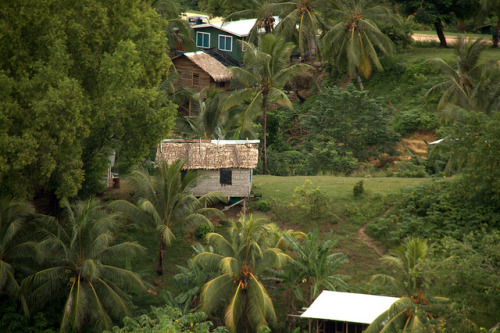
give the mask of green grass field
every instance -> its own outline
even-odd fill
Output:
[[[364,187],[366,195],[375,194],[397,194],[403,188],[421,183],[423,180],[419,178],[397,178],[389,177],[371,178],[349,177],[321,176],[303,176],[285,177],[256,175],[253,179],[254,193],[262,194],[263,198],[272,198],[285,200],[291,197],[295,188],[304,184],[305,180],[310,180],[314,187],[319,186],[331,199],[336,200],[348,201],[353,200],[353,188],[355,184],[361,180],[364,180]]]

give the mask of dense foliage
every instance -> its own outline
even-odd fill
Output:
[[[109,165],[109,156],[116,150],[120,156],[119,165],[122,171],[140,161],[156,142],[167,135],[173,124],[174,107],[156,87],[165,79],[171,62],[166,54],[165,21],[142,0],[120,0],[109,3],[89,1],[24,1],[2,1],[0,8],[2,15],[0,26],[3,36],[0,42],[0,138],[0,191],[22,197],[31,198],[44,192],[54,193],[59,198],[75,196],[82,189],[91,193],[103,187],[101,180]]]

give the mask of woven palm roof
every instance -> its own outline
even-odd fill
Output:
[[[185,56],[212,77],[215,82],[220,82],[227,81],[231,80],[232,76],[231,71],[219,61],[210,55],[202,51],[194,52],[185,53],[180,56]]]
[[[252,169],[257,166],[258,158],[258,150],[259,140],[163,140],[157,148],[156,163],[159,164],[166,161],[169,165],[177,159],[186,159],[186,163],[183,169],[201,169],[210,170],[239,168],[244,169]]]

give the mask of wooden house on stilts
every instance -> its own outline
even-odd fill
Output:
[[[168,139],[162,141],[158,146],[156,158],[156,163],[171,163],[178,159],[182,159],[187,160],[183,168],[187,170],[200,170],[205,174],[191,190],[192,194],[196,196],[201,196],[210,192],[220,192],[224,194],[229,198],[240,199],[249,198],[252,187],[252,173],[258,162],[258,153],[259,140],[172,140]]]

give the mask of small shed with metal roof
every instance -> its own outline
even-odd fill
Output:
[[[400,298],[383,296],[353,293],[330,291],[324,290],[309,307],[305,312],[300,315],[300,318],[310,319],[310,322],[317,321],[317,333],[361,333],[379,316],[391,307],[391,305]]]

